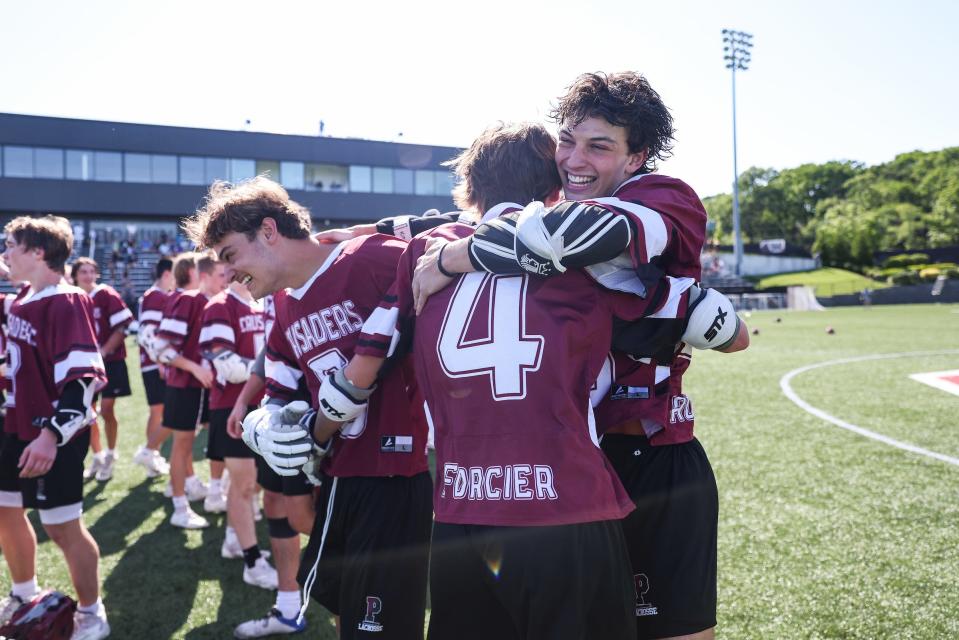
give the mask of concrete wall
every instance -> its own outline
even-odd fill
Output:
[[[814,258],[804,257],[782,256],[745,253],[743,257],[742,271],[745,276],[758,276],[815,269],[817,266]],[[735,254],[722,252],[717,254],[723,261],[728,269],[733,270],[735,266]]]
[[[933,285],[928,284],[901,286],[872,290],[872,304],[951,303],[959,303],[959,280],[947,280],[941,294],[937,296],[931,296]],[[817,298],[824,307],[848,306],[858,306],[862,304],[859,294],[852,294]]]

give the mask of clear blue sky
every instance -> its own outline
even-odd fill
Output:
[[[439,0],[400,2],[251,2],[239,0],[57,2],[34,0],[0,5],[0,111],[230,129],[241,129],[248,118],[254,131],[315,134],[322,118],[328,135],[388,139],[464,146],[491,121],[542,119],[552,102],[577,74],[586,71],[631,69],[644,72],[674,112],[678,133],[675,156],[660,169],[690,182],[703,196],[728,190],[732,180],[730,78],[722,59],[721,28],[729,27],[754,33],[752,68],[738,76],[739,166],[791,167],[805,162],[850,159],[876,164],[913,149],[931,150],[959,145],[959,36],[959,3],[943,1],[914,2],[818,0],[780,2],[679,0],[671,2],[486,0],[467,4]]]

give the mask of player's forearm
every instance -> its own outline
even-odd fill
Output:
[[[122,344],[125,337],[125,327],[114,330],[101,348],[101,353],[104,355],[109,355],[115,352],[120,346]]]
[[[265,380],[254,373],[252,373],[242,388],[235,404],[241,404],[244,406],[249,406],[253,404],[254,398],[262,392],[265,387]]]
[[[469,243],[469,238],[462,238],[446,245],[443,251],[441,261],[442,265],[442,269],[450,273],[468,273],[476,270],[470,258]]]
[[[724,347],[715,350],[725,353],[731,353],[744,350],[750,345],[749,330],[744,320],[740,319],[737,335],[731,343]]]
[[[373,356],[356,354],[353,357],[344,370],[345,377],[358,387],[369,388],[373,386],[385,359]]]
[[[180,354],[178,354],[168,362],[168,366],[172,366],[192,374],[201,366],[199,364],[187,358]]]

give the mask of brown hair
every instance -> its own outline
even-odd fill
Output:
[[[191,280],[190,271],[196,268],[197,264],[197,254],[193,252],[185,252],[176,256],[174,260],[173,271],[177,288],[183,288],[189,285]]]
[[[84,265],[92,265],[96,273],[99,274],[100,272],[98,265],[94,260],[88,257],[79,257],[71,266],[70,274],[73,281],[76,282],[79,269]]]
[[[64,266],[73,249],[73,233],[69,221],[65,218],[58,216],[49,215],[37,218],[26,216],[20,216],[7,223],[3,230],[7,236],[11,236],[18,245],[23,245],[27,250],[40,249],[44,250],[44,261],[51,270],[58,273],[64,273]]]
[[[648,173],[656,169],[656,161],[670,158],[674,136],[672,116],[659,95],[642,75],[634,72],[620,72],[607,75],[602,73],[587,73],[579,76],[560,99],[558,105],[548,115],[560,125],[574,126],[591,117],[602,117],[612,125],[626,128],[629,153],[638,153],[646,149],[648,158],[635,174]]]
[[[453,191],[454,202],[462,209],[475,209],[481,213],[500,202],[513,202],[523,205],[536,200],[544,201],[562,187],[555,163],[556,142],[546,128],[536,123],[522,123],[512,124],[500,123],[489,128],[476,138],[468,149],[444,164],[451,167],[460,180]]]
[[[218,261],[214,254],[210,252],[202,252],[198,254],[197,253],[196,266],[198,273],[202,273],[208,275],[212,273]]]
[[[231,232],[244,233],[251,242],[265,217],[275,219],[278,232],[284,237],[296,239],[309,238],[312,222],[308,210],[291,199],[283,187],[263,176],[259,176],[235,185],[218,180],[211,185],[204,206],[183,223],[183,228],[189,238],[200,247],[213,247]]]

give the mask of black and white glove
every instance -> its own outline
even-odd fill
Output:
[[[314,448],[314,444],[309,428],[304,428],[300,421],[310,410],[308,403],[301,401],[296,401],[283,406],[270,403],[249,413],[243,421],[243,440],[255,453],[259,454],[276,473],[283,476],[294,476],[298,474],[301,467],[310,460]]]
[[[689,289],[690,301],[687,312],[686,328],[681,338],[682,341],[697,349],[720,349],[729,345],[737,336],[740,322],[731,301],[724,295],[714,289],[701,288],[695,285]]]
[[[227,348],[218,353],[214,354],[205,351],[204,356],[208,358],[217,374],[218,379],[225,383],[237,384],[246,382],[249,378],[252,367],[255,361],[252,359],[242,357]]]
[[[318,402],[319,412],[328,419],[334,422],[348,422],[354,419],[366,408],[368,399],[375,389],[375,385],[371,388],[360,388],[347,379],[342,369],[338,369],[324,379],[318,393]]]

